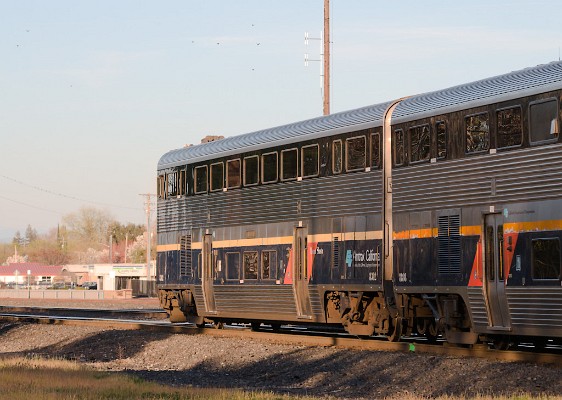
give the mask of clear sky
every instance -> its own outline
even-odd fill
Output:
[[[302,54],[309,53],[311,59],[319,59],[319,41],[304,45],[304,31],[317,38],[323,25],[323,0],[158,1],[96,0],[0,0],[0,240],[10,240],[17,229],[23,233],[29,223],[41,233],[57,226],[62,216],[87,205],[109,210],[120,222],[145,222],[142,193],[155,193],[156,164],[163,153],[188,143],[197,144],[206,134],[229,136],[315,117],[323,113],[318,61],[305,68]],[[332,78],[332,113],[397,98],[438,89],[560,59],[562,7],[559,1],[415,1],[331,0]]]

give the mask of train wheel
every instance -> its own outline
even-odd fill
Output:
[[[394,326],[392,332],[387,336],[388,340],[392,342],[399,342],[402,334],[403,326],[403,320],[401,317],[397,317],[393,319],[393,324]]]
[[[217,329],[224,329],[224,323],[221,321],[214,321],[214,328]]]
[[[251,330],[254,331],[259,331],[260,329],[261,323],[257,322],[252,322],[251,325]]]
[[[509,336],[505,335],[501,335],[493,338],[492,343],[494,349],[499,350],[506,350],[510,347],[511,343]]]
[[[272,323],[271,326],[273,332],[279,332],[281,329],[281,324],[279,323]]]
[[[433,321],[432,321],[428,323],[427,331],[426,329],[425,335],[426,339],[431,343],[435,343],[437,340],[438,335],[438,331],[437,324]]]

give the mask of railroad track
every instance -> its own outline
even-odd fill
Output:
[[[400,342],[390,342],[382,337],[359,338],[343,333],[308,330],[288,325],[276,332],[264,327],[256,332],[248,325],[224,325],[222,329],[209,325],[201,329],[191,324],[172,324],[165,318],[166,314],[159,310],[113,310],[29,307],[0,307],[0,320],[15,322],[79,326],[93,326],[116,329],[154,331],[188,335],[198,335],[203,334],[218,337],[238,337],[248,339],[266,340],[284,344],[315,346],[333,346],[342,348],[377,351],[414,352],[423,354],[458,357],[473,357],[494,360],[543,364],[553,364],[562,367],[562,348],[554,346],[547,348],[548,352],[537,352],[531,345],[521,346],[515,350],[494,350],[483,344],[466,347],[460,347],[441,342],[430,344],[423,339],[412,337]],[[152,320],[131,319],[131,313],[136,317],[151,316]],[[75,315],[62,315],[71,312]]]

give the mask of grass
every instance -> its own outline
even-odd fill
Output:
[[[181,400],[185,399],[194,400],[210,399],[223,400],[268,400],[315,399],[311,397],[301,397],[275,394],[266,392],[254,392],[231,389],[176,388],[145,381],[128,375],[98,371],[72,361],[35,358],[10,358],[0,360],[0,400],[23,400],[96,399],[119,400],[140,399],[145,400],[160,399]],[[462,400],[541,400],[562,399],[560,396],[533,396],[522,394],[518,395],[493,397],[484,395],[478,395]],[[418,400],[427,398],[407,394],[394,397],[388,399]],[[449,396],[441,396],[436,400],[459,400],[459,397]]]
[[[194,400],[204,399],[231,400],[287,400],[298,398],[262,392],[249,392],[238,390],[224,389],[176,388],[145,381],[128,375],[97,371],[74,362],[62,360],[49,360],[37,358],[13,358],[0,361],[0,400],[52,400],[67,399],[118,400],[141,399],[145,400],[160,399],[181,400],[185,399]]]

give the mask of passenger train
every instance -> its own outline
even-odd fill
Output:
[[[561,241],[562,237],[562,143],[560,137],[562,89],[562,62],[554,62],[458,86],[179,149],[163,154],[157,165],[157,271],[159,300],[172,322],[189,321],[197,324],[237,322],[278,328],[282,324],[325,324],[342,326],[353,336],[386,335],[392,342],[411,334],[424,335],[432,341],[440,335],[452,344],[469,345],[484,341],[502,349],[524,340],[539,345],[562,339]]]

